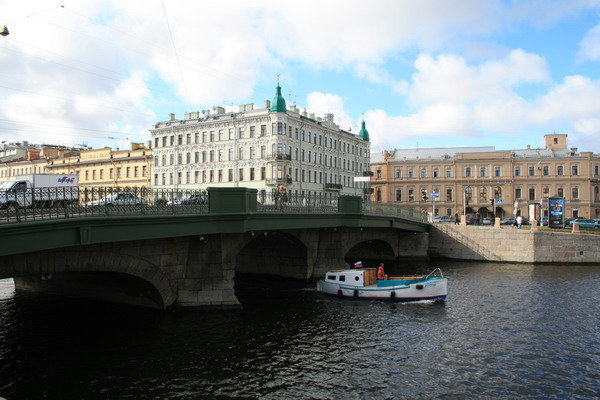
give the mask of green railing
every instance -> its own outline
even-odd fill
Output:
[[[35,221],[82,217],[99,217],[141,215],[163,215],[225,213],[243,213],[322,214],[359,214],[396,217],[417,222],[427,223],[427,213],[396,205],[369,202],[353,196],[324,196],[289,194],[282,190],[262,191],[246,188],[210,188],[202,190],[150,189],[144,188],[67,187],[63,188],[46,188],[19,190],[11,189],[0,189],[0,223],[8,224]]]

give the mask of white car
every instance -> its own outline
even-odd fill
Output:
[[[86,205],[91,206],[98,206],[107,205],[105,206],[114,205],[139,205],[147,203],[144,198],[136,197],[134,194],[126,192],[121,192],[119,193],[113,193],[99,199],[91,201],[86,203]]]

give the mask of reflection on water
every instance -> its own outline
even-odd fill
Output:
[[[0,396],[10,399],[130,398],[137,399],[237,397],[285,399],[290,398],[591,398],[600,393],[600,266],[537,266],[506,264],[448,262],[440,264],[449,280],[448,303],[393,304],[328,298],[314,291],[314,285],[300,287],[279,281],[247,284],[238,292],[245,305],[244,310],[229,312],[172,312],[166,314],[51,297],[15,295],[0,282]]]

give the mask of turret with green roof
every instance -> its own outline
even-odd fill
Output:
[[[278,83],[276,90],[276,94],[271,104],[270,111],[271,112],[286,112],[286,104],[284,99],[282,96],[281,92],[281,88]]]
[[[365,141],[369,142],[369,135],[367,129],[366,131],[365,122],[363,119],[361,126],[361,129],[358,135],[360,137]]]

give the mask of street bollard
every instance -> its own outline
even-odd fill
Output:
[[[531,231],[537,231],[539,230],[538,227],[537,219],[536,221],[535,219],[531,221]]]
[[[494,221],[495,221],[494,224],[494,228],[501,228],[501,218],[497,217],[496,217]]]
[[[460,225],[465,226],[467,225],[466,218],[466,216],[465,215],[461,215],[460,221]]]
[[[572,233],[580,233],[579,223],[578,222],[574,222],[572,225]]]

